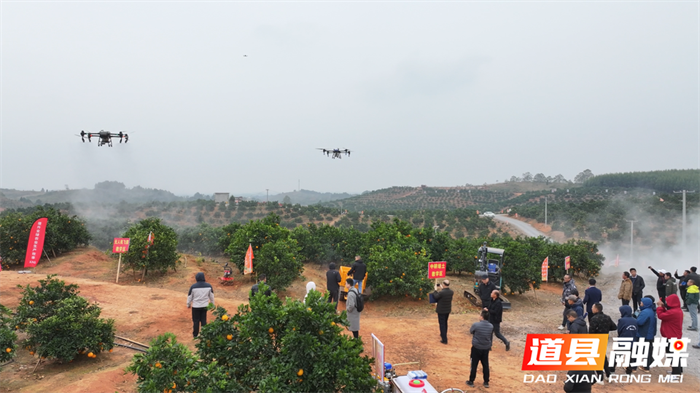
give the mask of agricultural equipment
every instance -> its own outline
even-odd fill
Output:
[[[502,293],[499,297],[502,302],[503,309],[507,310],[511,308],[511,304],[503,294],[502,289],[503,278],[501,272],[504,262],[505,250],[497,248],[489,247],[485,244],[479,248],[479,256],[475,257],[475,280],[473,290],[464,290],[464,296],[473,304],[478,307],[482,307],[482,301],[478,294],[479,283],[482,276],[487,275],[490,281],[494,283],[496,287]],[[495,254],[498,259],[489,259],[489,254]]]
[[[339,298],[340,299],[346,300],[347,296],[347,292],[344,287],[345,287],[345,283],[348,276],[348,271],[352,268],[347,266],[340,266],[339,271],[341,278]],[[363,292],[361,294],[365,292],[367,287],[367,280],[368,274],[366,274],[364,279],[362,283]],[[359,289],[357,285],[355,285],[355,289]]]
[[[228,262],[224,265],[224,273],[223,277],[220,277],[220,278],[222,285],[231,285],[234,283],[234,279],[232,276],[232,269],[229,267]]]

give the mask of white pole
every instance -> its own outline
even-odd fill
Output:
[[[120,272],[120,268],[121,262],[122,253],[120,253],[119,256],[118,267],[116,279],[116,283],[118,283],[119,276]]]

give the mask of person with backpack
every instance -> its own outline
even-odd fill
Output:
[[[259,292],[259,284],[262,283],[267,283],[267,279],[265,274],[261,274],[257,283],[253,285],[251,289],[251,293],[249,297],[249,301],[250,300]],[[271,290],[268,286],[268,289],[264,292],[265,296],[270,296],[271,294]]]
[[[357,339],[359,337],[360,321],[360,313],[363,311],[364,305],[361,295],[355,287],[354,289],[354,282],[353,278],[347,278],[345,288],[347,292],[346,309],[348,322],[350,323],[349,330],[353,333],[353,337]]]
[[[212,285],[205,281],[205,277],[203,272],[198,272],[195,277],[196,283],[190,287],[187,299],[187,307],[192,309],[193,331],[193,337],[197,339],[200,328],[200,323],[203,328],[207,323],[207,312],[209,303],[214,304],[214,297]]]

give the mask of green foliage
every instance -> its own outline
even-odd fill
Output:
[[[15,325],[12,325],[12,311],[0,304],[0,364],[7,362],[14,358],[16,355],[16,344],[17,336],[15,332]]]
[[[222,253],[220,246],[221,237],[224,235],[224,228],[217,228],[205,223],[203,223],[195,227],[186,227],[178,230],[178,247],[180,251],[195,253],[199,252],[204,255],[218,255]]]
[[[644,188],[669,193],[680,190],[696,190],[700,189],[700,170],[696,169],[689,169],[685,170],[670,170],[608,174],[592,177],[585,181],[584,185],[588,187],[613,187],[636,188]]]
[[[173,229],[161,223],[161,220],[157,218],[149,218],[141,221],[129,228],[121,237],[130,238],[129,252],[123,254],[122,261],[125,267],[135,270],[145,269],[146,275],[149,270],[158,270],[164,273],[170,268],[175,269],[178,260],[181,256],[177,253],[178,239],[177,235]],[[148,245],[148,235],[152,232],[154,236],[154,241],[152,245]]]
[[[46,205],[20,211],[5,211],[0,216],[0,257],[2,257],[3,263],[8,265],[24,263],[31,228],[36,219],[44,217],[48,218],[44,243],[44,250],[50,251],[57,255],[71,250],[81,245],[87,245],[91,238],[83,221],[76,216],[70,216],[63,214],[59,209]]]
[[[90,304],[83,298],[77,295],[77,284],[66,285],[64,281],[48,276],[43,280],[39,280],[40,285],[36,287],[26,286],[23,291],[21,300],[12,321],[19,331],[27,332],[27,337],[22,346],[42,357],[59,359],[63,361],[70,361],[82,353],[98,353],[112,349],[114,340],[114,321],[110,319],[106,320],[99,318],[102,309],[95,304]]]
[[[299,252],[299,247],[295,239],[291,237],[291,232],[279,225],[279,216],[272,213],[262,220],[252,221],[238,229],[226,250],[226,254],[230,256],[231,260],[238,268],[240,272],[244,271],[245,256],[250,245],[252,245],[254,256],[253,264],[256,275],[266,274],[268,280],[268,284],[275,289],[283,289],[290,285],[294,278],[298,277],[304,269]]]
[[[301,392],[372,392],[377,385],[371,374],[372,359],[362,355],[363,349],[362,342],[341,333],[344,327],[349,326],[345,312],[336,315],[334,306],[316,291],[312,291],[304,302],[289,299],[284,303],[275,296],[264,296],[264,286],[248,305],[241,305],[235,315],[230,315],[221,307],[214,309],[215,320],[203,327],[197,342],[197,354],[193,355],[182,345],[176,343],[172,334],[167,334],[155,340],[147,354],[135,356],[127,371],[138,375],[139,392],[170,390],[174,382],[180,391],[209,391],[215,383],[219,391]],[[193,374],[207,378],[203,380],[192,378]]]

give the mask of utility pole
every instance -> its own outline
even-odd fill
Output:
[[[686,193],[694,193],[694,191],[681,190],[683,191],[673,191],[675,195],[676,193],[682,193],[682,204],[683,202],[682,211],[682,253],[685,254],[686,250]]]
[[[269,204],[269,189],[266,189],[267,195],[266,200]]]
[[[548,213],[547,207],[548,201],[548,194],[545,194],[545,227],[547,226],[548,222],[548,217],[547,213]]]
[[[635,224],[636,220],[624,220],[631,224],[631,228],[630,233],[631,231],[630,246],[630,263],[634,262],[633,261],[634,254],[633,251],[633,242],[634,226],[634,222]]]

